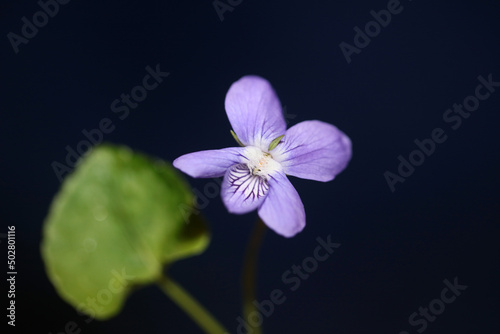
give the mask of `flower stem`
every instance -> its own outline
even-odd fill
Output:
[[[205,308],[175,281],[168,277],[164,276],[157,281],[157,283],[168,297],[169,297],[182,309],[207,333],[212,334],[222,334],[229,333]]]
[[[248,322],[249,316],[252,313],[257,311],[256,307],[253,302],[256,301],[256,285],[257,267],[259,250],[266,230],[266,226],[259,217],[251,236],[247,245],[242,276],[242,288],[243,310],[244,319]],[[253,334],[260,334],[261,331],[260,327],[253,329]]]

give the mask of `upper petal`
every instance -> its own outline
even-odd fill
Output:
[[[350,138],[334,126],[324,122],[314,120],[299,123],[289,129],[286,133],[282,141],[271,153],[275,160],[281,163],[286,174],[302,178],[325,182],[331,180],[346,167],[352,155]]]
[[[246,164],[237,164],[228,169],[225,175],[221,188],[221,195],[224,203],[229,212],[239,214],[246,213],[257,209],[264,200],[269,190],[268,182],[266,178],[260,176],[254,175]]]
[[[305,227],[305,212],[304,207],[298,193],[283,172],[279,172],[270,177],[269,182],[269,192],[261,207],[259,209],[258,214],[266,225],[277,233],[285,237],[292,237],[299,232]]]
[[[244,145],[250,145],[259,147],[263,150],[267,150],[271,141],[285,133],[286,129],[286,124],[283,116],[280,102],[274,90],[268,81],[258,76],[245,76],[233,83],[227,93],[225,101],[225,109],[233,130]]]
[[[228,148],[216,150],[207,150],[186,154],[174,160],[173,165],[185,173],[195,178],[206,178],[219,177],[224,175],[228,168],[247,159],[243,155],[245,148],[239,147],[235,147],[233,148]]]

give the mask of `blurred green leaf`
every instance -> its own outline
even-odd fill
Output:
[[[53,201],[44,226],[44,237],[41,248],[48,275],[60,295],[76,308],[98,319],[106,319],[118,313],[132,287],[152,283],[160,277],[164,266],[182,258],[203,252],[209,243],[209,232],[201,217],[193,215],[193,196],[188,186],[179,174],[170,164],[135,153],[125,147],[105,145],[93,149],[82,159],[72,175],[68,176]]]

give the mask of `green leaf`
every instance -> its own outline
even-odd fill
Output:
[[[284,136],[285,135],[282,135],[278,137],[273,140],[270,144],[268,150],[269,151],[273,150],[279,143]]]
[[[131,288],[154,282],[161,276],[164,266],[182,258],[202,253],[209,243],[209,232],[201,217],[194,215],[194,198],[187,184],[170,164],[135,153],[125,147],[104,145],[94,149],[81,160],[73,174],[67,177],[53,201],[44,225],[44,236],[41,247],[42,254],[48,275],[61,297],[78,309],[98,319],[106,319],[119,312]]]

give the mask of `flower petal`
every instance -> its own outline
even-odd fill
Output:
[[[325,182],[330,181],[346,167],[352,155],[350,139],[342,132],[333,125],[319,121],[314,120],[299,123],[292,127],[287,131],[283,140],[271,153],[275,160],[281,163],[286,174],[302,178]]]
[[[195,178],[206,178],[221,177],[226,173],[227,169],[234,165],[246,160],[246,158],[242,155],[246,149],[234,147],[236,148],[228,148],[216,150],[207,150],[186,154],[174,160],[173,165],[185,173]]]
[[[305,227],[305,214],[304,207],[298,193],[283,172],[279,172],[270,177],[269,182],[269,192],[258,212],[259,215],[265,224],[277,233],[285,237],[292,237],[299,232]]]
[[[256,209],[262,202],[265,198],[269,190],[268,182],[264,177],[253,175],[246,164],[239,164],[232,166],[226,173],[221,188],[221,195],[224,203],[229,212],[239,214],[246,213]]]
[[[283,116],[280,102],[269,82],[262,78],[257,76],[245,76],[233,83],[226,96],[225,103],[226,112],[232,127],[241,142],[244,144],[258,147],[267,152],[270,142],[281,135],[285,134],[286,128],[286,124]]]

